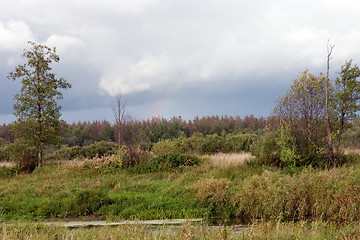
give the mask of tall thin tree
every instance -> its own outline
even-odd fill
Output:
[[[120,150],[122,142],[121,141],[122,135],[121,131],[123,123],[124,124],[126,116],[126,100],[122,92],[120,91],[118,91],[118,92],[115,96],[114,102],[112,108],[115,120],[115,125],[117,133],[117,142],[118,140],[119,150]]]
[[[328,143],[328,150],[327,148],[328,154],[328,162],[329,166],[333,166],[335,163],[334,153],[333,148],[333,140],[331,122],[329,106],[330,86],[329,72],[330,70],[330,61],[332,58],[331,54],[332,56],[333,48],[336,46],[330,44],[330,41],[328,41],[327,48],[327,59],[326,80],[326,95],[325,99],[326,115],[326,123],[327,133],[328,139],[327,137]]]

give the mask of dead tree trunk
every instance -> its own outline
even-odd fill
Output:
[[[123,124],[125,120],[125,113],[126,105],[126,101],[124,98],[123,94],[119,91],[115,96],[115,103],[114,103],[112,108],[115,119],[115,124],[117,131],[117,136],[119,150],[120,152],[121,146],[121,129]]]
[[[329,110],[329,97],[330,81],[329,76],[330,64],[331,56],[334,46],[335,45],[331,45],[328,41],[327,50],[327,63],[326,82],[326,97],[325,101],[326,111],[326,124],[328,140],[328,146],[327,150],[328,154],[328,161],[329,167],[334,166],[335,164],[335,160],[333,148],[332,129],[331,124],[331,120]]]

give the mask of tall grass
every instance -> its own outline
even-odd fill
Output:
[[[344,225],[338,225],[330,222],[320,221],[307,222],[305,221],[283,223],[276,221],[274,222],[259,222],[246,228],[226,227],[223,226],[217,227],[202,225],[194,225],[186,223],[178,227],[164,227],[156,228],[144,225],[124,225],[116,227],[111,227],[107,226],[103,227],[84,228],[72,229],[70,230],[60,226],[41,223],[27,222],[18,222],[10,224],[0,223],[0,238],[5,240],[10,239],[27,239],[31,240],[44,239],[84,239],[88,240],[95,239],[166,239],[210,239],[224,239],[301,239],[308,239],[312,240],[319,239],[360,239],[360,222],[349,223]]]
[[[33,220],[84,217],[92,216],[98,218],[111,220],[132,219],[198,218],[209,216],[220,217],[234,217],[249,220],[263,219],[268,220],[326,220],[339,223],[355,221],[360,221],[360,165],[352,164],[328,170],[305,168],[289,175],[281,169],[264,167],[254,164],[242,164],[235,166],[216,167],[208,163],[198,162],[198,158],[174,158],[158,158],[139,169],[134,168],[102,167],[97,168],[90,164],[84,167],[82,162],[62,162],[37,169],[30,174],[17,175],[4,170],[0,170],[0,220],[21,219],[29,219]]]
[[[260,175],[253,176],[243,181],[239,190],[233,195],[231,200],[233,205],[237,207],[236,216],[244,218],[269,219],[321,219],[342,222],[356,221],[360,220],[360,166],[355,168],[351,167],[343,167],[335,169],[320,171],[316,171],[310,168],[304,170],[300,173],[292,176],[282,174],[279,172],[273,172],[267,171]]]
[[[229,154],[223,153],[219,153],[210,155],[206,155],[202,157],[205,159],[208,159],[211,164],[218,167],[222,167],[235,166],[240,165],[252,160],[254,157],[250,154],[252,153],[245,152],[241,152],[243,153],[227,153]]]

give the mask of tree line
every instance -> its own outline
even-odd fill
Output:
[[[262,134],[266,126],[271,122],[271,118],[257,117],[250,115],[242,118],[238,116],[234,117],[230,116],[213,116],[197,117],[191,120],[186,121],[179,117],[168,119],[161,117],[155,117],[145,120],[128,120],[121,125],[121,143],[130,146],[140,145],[149,147],[152,144],[154,144],[161,140],[170,140],[175,139],[181,136],[190,137],[196,133],[200,133],[205,136],[215,134],[221,136],[236,132]],[[105,120],[100,121],[74,122],[70,124],[63,121],[60,122],[60,128],[59,132],[61,145],[66,145],[70,147],[75,146],[87,146],[96,142],[101,141],[118,142],[118,130],[117,125]],[[19,135],[11,129],[15,128],[13,124],[4,124],[0,126],[0,137],[2,141],[10,143],[15,141]]]
[[[13,124],[0,126],[0,144],[5,145],[9,153],[6,158],[16,161],[35,162],[42,166],[44,151],[54,151],[62,145],[68,147],[93,145],[98,150],[97,142],[116,142],[120,154],[122,145],[132,149],[151,150],[156,143],[170,149],[186,148],[196,142],[203,153],[232,149],[245,150],[236,146],[236,139],[247,142],[246,150],[251,150],[259,163],[284,167],[293,167],[310,165],[333,167],[342,163],[345,156],[343,152],[345,141],[351,134],[353,143],[358,142],[351,131],[359,126],[358,113],[360,109],[360,69],[350,59],[342,66],[335,81],[329,80],[330,62],[333,46],[328,45],[327,65],[326,74],[315,75],[306,70],[300,73],[284,96],[278,98],[276,106],[271,116],[257,118],[252,115],[243,118],[228,116],[208,116],[186,121],[179,116],[168,120],[158,116],[147,120],[135,120],[125,114],[125,102],[121,94],[117,96],[113,108],[115,119],[114,125],[107,121],[83,122],[68,124],[60,120],[61,108],[57,101],[63,97],[61,91],[72,87],[65,79],[55,77],[50,64],[60,61],[55,49],[29,42],[31,47],[29,50],[25,49],[22,56],[28,61],[24,64],[19,65],[7,77],[12,80],[21,80],[22,86],[20,93],[14,96],[15,101],[14,108],[17,119]],[[241,136],[247,133],[253,133],[253,135]],[[228,141],[223,147],[221,141]],[[169,141],[178,141],[175,145]],[[188,138],[192,141],[183,141]]]

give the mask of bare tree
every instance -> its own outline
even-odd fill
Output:
[[[120,150],[122,142],[121,141],[121,129],[126,119],[126,100],[122,92],[120,90],[115,96],[114,102],[112,108],[115,120],[115,126],[117,133],[117,139],[119,147],[119,151]]]
[[[334,46],[333,44],[332,46],[328,40],[327,49],[327,63],[326,82],[326,96],[325,100],[326,114],[326,123],[328,139],[328,160],[329,166],[333,166],[335,162],[333,148],[333,146],[332,131],[330,115],[329,110],[329,97],[330,81],[329,77],[330,63],[332,53]]]

